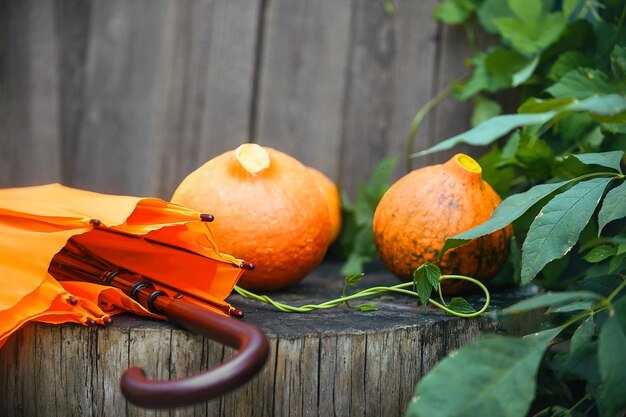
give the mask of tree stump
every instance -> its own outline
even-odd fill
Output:
[[[204,369],[226,359],[233,351],[203,337],[192,334],[166,323],[129,315],[116,316],[109,327],[57,326],[36,323],[30,324],[11,337],[0,351],[0,416],[225,416],[241,417],[250,416],[403,416],[419,379],[450,351],[463,345],[481,333],[496,330],[496,322],[486,317],[468,320],[456,318],[435,310],[419,306],[414,299],[389,293],[371,301],[381,306],[377,312],[362,312],[346,306],[304,314],[280,313],[270,306],[234,295],[229,300],[246,313],[245,320],[265,331],[270,341],[271,351],[266,365],[258,375],[243,387],[222,397],[197,406],[172,410],[148,410],[136,407],[126,401],[119,390],[119,378],[128,366],[141,366],[150,378],[166,379],[184,376]],[[312,275],[291,290],[271,295],[277,300],[297,305],[326,301],[341,295],[343,282],[337,265],[323,264]],[[515,289],[494,295],[492,305],[502,307],[530,294],[533,289]],[[396,284],[397,280],[388,273],[380,271],[366,275],[359,287]],[[482,302],[481,296],[469,296],[469,300],[478,308]]]

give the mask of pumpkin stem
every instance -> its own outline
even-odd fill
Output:
[[[247,143],[241,145],[236,149],[235,154],[236,157],[241,166],[250,174],[256,174],[266,169],[270,166],[270,158],[268,152],[260,145],[253,143]]]
[[[481,167],[476,160],[469,156],[463,153],[459,153],[452,158],[460,165],[460,166],[469,171],[473,173],[481,173],[482,171]]]

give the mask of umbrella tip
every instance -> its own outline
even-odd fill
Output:
[[[240,319],[244,317],[244,312],[236,308],[231,306],[228,311],[228,314],[237,318],[241,318]]]
[[[77,304],[77,299],[75,297],[71,296],[70,296],[66,299],[67,303],[68,303],[73,306]]]
[[[256,268],[255,267],[253,263],[245,261],[243,261],[241,265],[241,268],[246,269],[252,271]]]
[[[92,219],[88,222],[94,227],[99,227],[101,225],[101,221],[98,219],[94,219],[96,218]]]
[[[214,216],[211,214],[201,213],[200,216],[201,221],[206,222],[213,222],[214,220]]]

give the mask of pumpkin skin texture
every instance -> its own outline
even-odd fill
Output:
[[[322,259],[330,242],[331,230],[328,200],[307,168],[295,159],[277,150],[253,144],[244,144],[234,151],[227,152],[212,159],[186,177],[176,190],[172,198],[173,202],[201,212],[213,214],[215,219],[211,224],[211,229],[222,251],[254,263],[255,269],[244,274],[237,285],[255,291],[270,291],[289,287],[304,278]]]
[[[457,274],[470,276],[485,282],[494,277],[504,265],[508,256],[512,230],[510,226],[446,252],[439,262],[437,258],[447,238],[467,230],[488,220],[496,206],[501,202],[501,197],[482,179],[480,165],[468,155],[457,154],[444,164],[434,165],[415,170],[398,180],[383,196],[375,212],[373,223],[375,243],[385,265],[399,278],[406,281],[411,280],[413,271],[423,263],[430,262],[439,265],[443,274]],[[474,289],[471,283],[459,280],[443,280],[441,284],[444,292],[452,294]]]

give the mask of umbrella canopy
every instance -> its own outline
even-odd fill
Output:
[[[158,288],[171,295],[178,289],[208,303],[215,312],[225,315],[230,306],[224,299],[229,295],[243,271],[243,260],[221,253],[206,221],[211,217],[159,199],[108,195],[74,189],[58,184],[40,186],[0,189],[0,347],[11,334],[30,321],[54,323],[75,322],[84,324],[107,323],[111,315],[125,311],[148,315],[154,315],[118,289],[93,283],[73,281],[57,281],[48,272],[51,261],[64,247],[70,238],[74,237],[130,271],[154,278]],[[193,257],[195,263],[179,259],[190,253],[201,255]],[[119,239],[120,235],[129,236],[141,236],[141,240]],[[139,245],[139,241],[157,243],[152,245]],[[97,232],[103,229],[114,233]],[[164,251],[168,247],[179,250]]]

